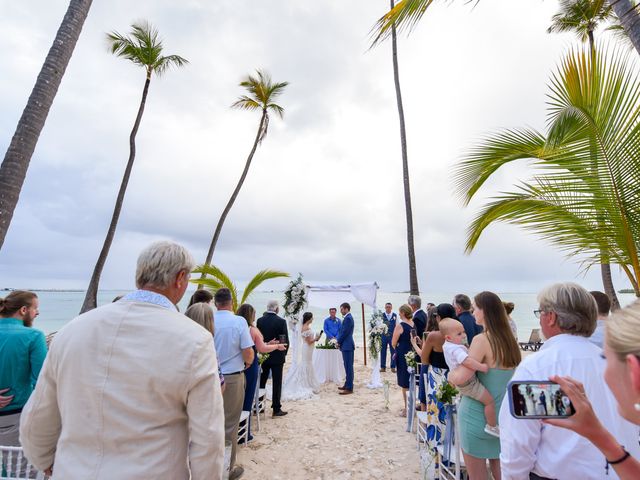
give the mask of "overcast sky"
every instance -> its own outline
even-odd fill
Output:
[[[137,142],[137,156],[118,229],[102,278],[101,288],[132,288],[136,256],[145,245],[157,239],[173,239],[187,246],[199,262],[203,261],[218,218],[241,173],[259,121],[259,113],[233,110],[228,107],[244,91],[237,84],[258,67],[271,73],[274,80],[291,82],[278,102],[285,110],[284,120],[272,118],[268,137],[257,151],[248,178],[226,222],[213,261],[241,283],[265,267],[303,274],[308,281],[351,283],[376,280],[387,291],[408,290],[408,267],[399,133],[389,42],[369,51],[369,30],[390,3],[386,0],[135,0],[113,0],[93,5],[34,154],[15,216],[0,255],[0,287],[85,288],[102,244],[128,155],[128,138],[144,83],[144,70],[107,53],[105,31],[127,32],[132,21],[147,19],[160,30],[167,54],[178,54],[190,60],[189,66],[153,79]],[[421,290],[429,292],[468,291],[534,292],[557,280],[577,280],[589,288],[601,288],[598,268],[583,276],[580,266],[543,241],[512,226],[499,225],[489,228],[470,257],[463,254],[466,228],[481,204],[481,199],[464,209],[452,194],[451,169],[481,135],[503,128],[526,126],[544,129],[547,82],[563,54],[576,40],[571,36],[545,33],[558,2],[552,0],[482,0],[475,9],[463,2],[436,2],[411,36],[399,38],[399,59],[407,125],[418,273]],[[0,1],[0,27],[4,39],[0,54],[0,150],[4,153],[69,0]],[[486,197],[528,176],[526,161],[501,173],[481,192]],[[616,268],[613,275],[617,289],[629,286]],[[265,288],[278,288],[284,284],[275,282]]]

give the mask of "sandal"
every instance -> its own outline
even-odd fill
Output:
[[[406,409],[402,409],[399,415],[401,417],[405,418],[407,417],[407,413]]]

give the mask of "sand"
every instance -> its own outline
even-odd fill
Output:
[[[260,432],[255,430],[255,417],[253,421],[254,439],[247,446],[238,447],[238,463],[246,469],[243,479],[251,480],[260,478],[272,480],[283,479],[409,479],[419,477],[419,458],[415,434],[406,432],[406,419],[398,416],[403,405],[401,389],[396,385],[396,374],[389,370],[381,376],[390,382],[389,409],[385,409],[385,400],[382,388],[373,390],[366,387],[370,377],[370,367],[363,366],[362,349],[356,349],[354,394],[341,396],[335,384],[325,384],[315,399],[284,403],[282,408],[289,413],[283,417],[272,418],[270,407],[267,411],[266,419],[262,416]]]

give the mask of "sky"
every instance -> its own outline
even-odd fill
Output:
[[[137,142],[137,154],[116,236],[99,285],[106,289],[133,288],[136,256],[150,242],[169,238],[186,246],[200,263],[204,260],[216,223],[240,176],[259,124],[259,112],[236,111],[229,107],[244,90],[237,84],[258,68],[269,72],[275,81],[291,83],[277,102],[285,109],[284,119],[272,118],[267,137],[256,152],[248,177],[227,219],[213,261],[241,284],[266,267],[301,274],[311,283],[353,283],[375,281],[386,291],[408,291],[408,268],[399,130],[389,42],[370,50],[370,29],[390,3],[385,0],[297,0],[225,1],[114,0],[94,2],[35,151],[13,220],[0,255],[0,288],[86,288],[105,236],[128,155],[128,139],[143,88],[144,70],[108,53],[105,33],[113,30],[126,34],[132,23],[143,18],[159,29],[166,53],[187,57],[190,65],[153,78]],[[418,276],[422,292],[475,292],[486,289],[504,292],[535,292],[555,281],[576,281],[590,288],[602,289],[598,268],[587,272],[548,243],[509,224],[488,227],[471,255],[464,255],[465,231],[485,199],[529,176],[526,160],[497,173],[466,209],[452,191],[452,168],[482,136],[500,129],[530,126],[544,131],[548,80],[566,51],[578,42],[571,34],[548,34],[546,30],[559,2],[551,0],[484,0],[474,7],[466,2],[436,2],[411,35],[399,37],[399,62],[407,129]],[[69,0],[0,1],[0,26],[4,40],[0,53],[0,151],[5,152]],[[615,288],[628,288],[628,280],[614,267]],[[264,288],[283,288],[285,280],[264,284]]]

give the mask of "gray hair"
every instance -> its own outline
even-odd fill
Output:
[[[153,286],[157,288],[166,288],[173,282],[178,274],[182,271],[191,272],[195,264],[194,260],[190,253],[182,246],[176,243],[167,241],[159,241],[150,245],[141,252],[137,260],[136,277],[136,284],[137,288],[141,288],[145,286]]]
[[[464,311],[469,311],[471,308],[471,301],[469,297],[467,295],[463,294],[457,294],[454,298],[454,305],[456,305],[462,309]]]
[[[276,300],[271,300],[267,302],[266,310],[269,312],[276,312],[279,306],[279,302]]]
[[[407,301],[410,306],[415,306],[417,310],[418,309],[421,308],[421,297],[417,295],[410,295]]]
[[[538,301],[542,310],[546,312],[550,311],[555,312],[558,320],[558,326],[563,333],[579,336],[590,337],[595,330],[598,313],[596,301],[588,291],[576,283],[568,282],[551,285],[542,290],[538,296]]]

